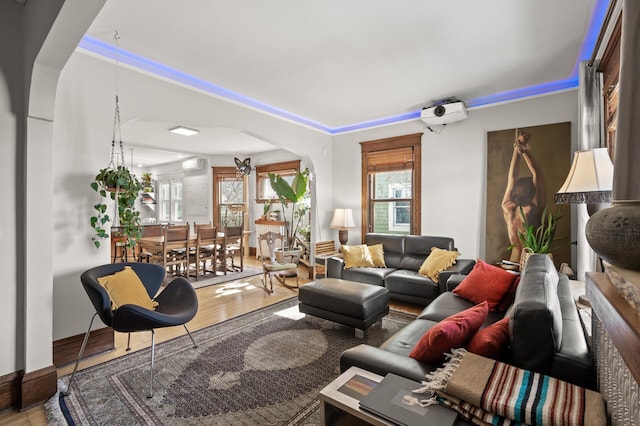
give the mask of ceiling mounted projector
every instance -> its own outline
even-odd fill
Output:
[[[421,120],[429,126],[434,125],[444,125],[450,123],[459,121],[467,118],[467,111],[463,101],[454,101],[456,102],[445,103],[425,108],[421,111]]]

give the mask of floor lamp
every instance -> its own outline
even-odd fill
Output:
[[[333,217],[329,228],[337,228],[339,231],[339,240],[342,246],[347,244],[348,238],[348,228],[355,228],[355,223],[353,218],[352,209],[335,209]]]
[[[587,211],[590,217],[596,212],[609,204],[611,198],[613,181],[613,165],[606,148],[598,148],[588,150],[576,151],[569,173],[564,183],[555,195],[554,200],[557,204],[587,204]],[[580,301],[584,304],[589,304],[584,296],[580,296]],[[602,262],[600,258],[600,265],[602,268]]]

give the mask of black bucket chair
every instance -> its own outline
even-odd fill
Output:
[[[154,364],[155,348],[154,329],[159,328],[183,325],[192,341],[194,348],[197,346],[186,325],[196,314],[198,307],[198,300],[192,285],[185,278],[179,277],[170,282],[161,293],[156,295],[162,284],[165,276],[165,270],[161,265],[146,263],[115,263],[95,267],[82,273],[81,280],[83,286],[96,311],[92,318],[85,336],[71,377],[65,394],[69,394],[78,366],[83,354],[94,319],[98,315],[104,324],[116,331],[128,333],[142,331],[151,331],[151,362],[150,369],[149,398],[153,397]],[[150,298],[158,302],[158,306],[153,311],[137,305],[126,304],[113,311],[109,296],[104,287],[98,282],[98,278],[113,274],[124,269],[124,266],[130,266],[141,280]],[[127,349],[129,350],[130,334]]]

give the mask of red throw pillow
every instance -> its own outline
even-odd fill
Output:
[[[464,347],[471,338],[485,321],[488,314],[488,303],[485,301],[463,311],[445,318],[427,331],[421,338],[412,350],[409,356],[420,361],[432,363],[441,363],[444,359],[444,354],[451,351],[452,349]]]
[[[515,299],[515,295],[518,285],[520,281],[520,276],[517,276],[513,283],[509,288],[501,300],[496,308],[496,311],[501,312],[506,311],[511,305]]]
[[[501,360],[505,353],[509,343],[509,317],[506,317],[501,320],[485,328],[478,331],[471,339],[467,347],[467,351],[496,360]]]
[[[495,311],[497,306],[515,280],[516,275],[501,268],[488,264],[480,259],[478,259],[472,270],[453,291],[457,295],[470,301],[476,303],[487,301],[489,306],[489,311]]]

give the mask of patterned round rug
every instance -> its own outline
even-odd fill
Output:
[[[63,400],[76,424],[142,424],[193,425],[198,424],[253,425],[296,425],[317,423],[318,391],[339,375],[339,357],[344,350],[364,342],[354,337],[354,329],[319,319],[303,320],[297,309],[297,299],[293,298],[193,333],[199,348],[193,348],[187,336],[157,345],[154,388],[155,396],[147,399],[150,355],[149,350],[140,351],[78,372],[70,395]],[[393,311],[383,319],[383,325],[376,324],[368,330],[365,342],[377,346],[410,321],[413,316]],[[68,384],[68,376],[61,379]]]

